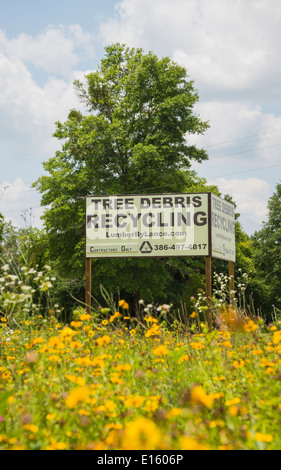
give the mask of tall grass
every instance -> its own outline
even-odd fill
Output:
[[[206,320],[206,300],[203,292],[193,298],[193,312],[188,312],[184,300],[180,309],[173,309],[172,304],[145,305],[140,298],[138,315],[131,311],[126,299],[115,298],[102,287],[104,305],[94,304],[91,314],[87,314],[82,306],[73,310],[71,320],[67,324],[62,321],[60,308],[51,302],[52,279],[49,268],[39,271],[22,266],[15,275],[8,264],[3,264],[0,276],[0,449],[53,450],[65,449],[120,450],[190,450],[228,450],[281,449],[281,325],[277,318],[268,326],[259,315],[252,315],[245,297],[246,282],[238,282],[233,302],[229,305],[228,279],[216,274],[213,304],[214,328],[209,332]]]

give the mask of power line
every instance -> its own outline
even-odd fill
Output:
[[[270,146],[260,147],[227,154],[214,156],[209,158],[206,162],[216,160],[214,159],[224,158],[237,155],[258,151],[281,146],[281,142]],[[18,194],[37,191],[37,189],[30,187],[30,189],[25,190],[21,191],[8,191],[10,189],[21,186],[26,186],[29,184],[30,186],[34,183],[19,183],[21,184],[10,185],[4,185],[2,189],[0,185],[0,190],[3,189],[4,191],[2,198],[6,196],[14,194]],[[277,132],[281,131],[281,129],[276,129],[278,130],[273,130],[262,133],[250,135],[236,139],[215,144],[211,144],[210,146],[207,146],[207,150],[210,147],[222,145],[232,143],[266,134]],[[272,165],[274,166],[269,166],[261,168],[260,169],[267,169],[275,167],[281,165]],[[260,170],[255,168],[251,170],[246,170],[245,172],[255,171]],[[230,173],[226,175],[229,175],[243,173],[244,171],[241,172]],[[154,189],[152,188],[146,188],[149,189]],[[211,178],[216,178],[215,176]]]
[[[226,176],[230,176],[238,174],[248,173],[254,171],[258,171],[262,170],[269,169],[281,166],[281,164],[275,164],[277,165],[264,166],[266,167],[253,168],[248,170],[244,170],[237,172],[232,172],[227,174],[215,176],[213,176],[207,179],[214,179]],[[166,183],[165,185],[154,186],[154,187],[141,188],[142,192],[144,190],[148,190],[155,189],[168,186],[174,186],[178,184],[179,183],[169,184]],[[12,194],[24,192],[30,192],[28,191],[29,190],[25,191],[10,193],[8,194]],[[131,190],[129,194],[134,194]],[[4,210],[0,212],[8,212]],[[201,177],[205,179],[207,178],[203,177]],[[280,145],[281,145],[281,144],[277,144]]]
[[[38,191],[35,189],[31,188],[23,191],[19,191],[7,192],[2,196],[14,194],[19,194],[29,192],[33,191],[31,192]],[[0,189],[1,191],[1,187]]]
[[[243,171],[234,172],[222,175],[216,176],[214,176],[207,179],[214,179],[226,176],[230,176],[238,174],[247,173],[254,171],[258,171],[262,170],[269,169],[276,167],[280,167],[281,165],[281,164],[277,164],[275,165],[269,166],[257,168],[252,169],[248,170],[241,170]]]
[[[208,180],[210,180],[228,176],[231,176],[239,174],[248,173],[253,171],[257,171],[279,167],[281,166],[281,162],[280,164],[256,168],[249,170],[244,170],[236,172],[232,172],[227,174],[220,175],[209,177]],[[178,183],[170,184],[161,185],[147,188],[141,188],[138,192],[142,191],[146,191],[154,189],[164,188],[168,186],[170,187],[172,186],[176,186]],[[21,209],[1,210],[0,208],[0,212],[2,213],[17,212],[22,211],[25,209]],[[44,206],[38,206],[32,209],[42,208]],[[134,192],[130,191],[130,193],[122,193],[125,194],[134,194]],[[206,179],[205,177],[202,178]]]
[[[217,146],[224,145],[237,142],[239,141],[248,139],[261,136],[261,135],[265,135],[276,132],[280,132],[281,130],[281,129],[275,129],[277,130],[272,130],[261,133],[251,135],[235,139],[228,141],[221,142],[213,144],[211,144],[206,147],[207,149],[211,147]]]
[[[235,152],[228,154],[212,157],[211,157],[207,160],[209,161],[220,158],[224,158],[226,157],[238,155],[250,152],[253,152],[261,150],[265,150],[267,149],[276,147],[281,146],[281,143],[277,144],[276,144],[269,146],[265,147],[261,147],[253,149],[250,149],[238,152]]]

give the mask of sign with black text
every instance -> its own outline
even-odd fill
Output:
[[[182,194],[117,195],[103,196],[87,196],[86,201],[86,258],[122,257],[185,256],[211,256],[230,261],[235,261],[235,232],[234,205],[210,193],[186,193]]]
[[[92,196],[86,197],[86,257],[92,258],[111,257],[192,256],[207,256],[210,250],[209,237],[209,226],[208,193],[195,193],[193,194],[163,194],[141,195]]]
[[[235,250],[235,209],[233,204],[226,201],[211,193],[211,233],[212,247],[211,256],[229,261],[235,262],[236,255]]]

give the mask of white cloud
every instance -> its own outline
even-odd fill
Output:
[[[228,100],[222,101],[214,99],[215,100],[200,102],[195,106],[196,113],[200,115],[201,119],[209,122],[210,128],[203,136],[199,135],[190,137],[193,141],[208,148],[217,147],[222,143],[224,144],[224,149],[233,145],[233,141],[237,140],[242,137],[252,135],[258,131],[256,130],[261,128],[263,121],[263,115],[259,106],[240,101],[230,101]]]
[[[18,177],[13,181],[1,181],[0,186],[0,211],[4,216],[6,221],[11,221],[16,226],[34,225],[39,226],[40,224],[40,213],[42,213],[42,208],[40,208],[40,202],[34,189],[31,188],[30,184],[25,183],[22,178]]]
[[[187,66],[192,79],[203,88],[214,89],[218,92],[246,89],[250,86],[255,90],[260,90],[265,80],[270,81],[279,91],[281,68],[280,61],[276,59],[276,55],[279,51],[281,40],[280,34],[281,4],[279,0],[249,0],[245,1],[219,0],[155,0],[151,2],[147,0],[124,0],[117,5],[117,14],[102,25],[100,29],[100,35],[105,42],[121,42],[151,50],[164,55],[174,55]],[[272,87],[268,92],[274,93]]]
[[[271,187],[265,180],[254,177],[248,177],[246,178],[235,178],[231,179],[219,178],[214,181],[212,179],[212,184],[216,184],[219,188],[223,195],[230,194],[233,198],[233,199],[237,205],[237,212],[241,213],[240,221],[244,230],[249,234],[256,230],[257,225],[261,225],[263,221],[265,221],[267,217],[267,206],[268,200],[271,195]]]
[[[123,0],[116,6],[116,14],[101,26],[100,35],[105,42],[124,42],[131,46],[142,47],[146,50],[152,50],[158,54],[169,55],[173,60],[187,68],[190,77],[199,93],[200,100],[195,109],[200,115],[202,119],[210,122],[210,129],[201,136],[190,136],[190,142],[195,142],[209,150],[210,158],[228,153],[230,149],[238,154],[232,156],[232,164],[236,163],[236,168],[229,167],[231,159],[227,158],[213,161],[200,166],[208,169],[221,163],[216,175],[234,171],[259,167],[276,163],[279,157],[279,148],[271,146],[281,140],[277,133],[269,133],[280,126],[279,109],[276,107],[276,115],[268,110],[268,105],[279,101],[281,89],[281,63],[278,58],[281,42],[280,30],[281,4],[279,0],[249,0],[245,1],[239,0],[155,0],[151,3],[147,0]],[[226,145],[214,147],[215,143],[230,142]],[[252,139],[238,140],[249,136],[257,136]]]
[[[0,51],[10,58],[13,61],[20,61],[24,63],[30,63],[34,66],[47,72],[68,77],[72,70],[76,67],[83,56],[90,57],[94,57],[93,42],[93,36],[83,31],[80,25],[65,26],[61,25],[57,27],[49,26],[43,31],[35,37],[23,33],[19,34],[16,38],[8,39],[3,31],[0,30]]]
[[[38,178],[43,171],[42,162],[53,156],[59,147],[59,142],[52,137],[55,130],[55,122],[59,120],[64,121],[72,108],[78,108],[82,106],[74,90],[73,80],[85,76],[82,71],[75,71],[75,67],[79,61],[78,51],[83,52],[91,58],[93,53],[91,37],[83,32],[80,26],[75,25],[67,27],[48,28],[38,35],[34,37],[22,34],[13,39],[8,39],[3,31],[0,31],[0,151],[1,164],[0,187],[0,209],[6,218],[12,220],[17,226],[24,222],[20,211],[28,211],[32,206],[32,220],[40,225],[40,197],[34,189],[30,191],[30,184]],[[37,67],[41,67],[54,75],[47,75],[44,83],[39,85],[32,74],[30,66],[30,62]]]
[[[0,53],[0,146],[1,157],[5,159],[6,171],[11,163],[14,168],[14,160],[29,163],[33,160],[40,165],[43,159],[51,157],[57,148],[57,143],[52,136],[55,129],[55,121],[66,119],[71,108],[80,108],[81,104],[75,92],[73,85],[73,80],[84,76],[83,72],[72,71],[68,79],[52,76],[41,86],[36,83],[26,65],[19,59]]]

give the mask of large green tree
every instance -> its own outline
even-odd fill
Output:
[[[265,306],[269,317],[272,312],[272,305],[275,305],[281,311],[281,281],[280,277],[281,269],[281,182],[276,187],[275,191],[268,201],[268,214],[267,219],[263,224],[262,228],[254,234],[253,238],[254,242],[254,259],[257,275],[265,287],[267,306]]]
[[[50,256],[55,260],[62,274],[82,276],[84,263],[84,229],[85,195],[136,193],[179,192],[207,189],[203,180],[190,170],[191,162],[201,162],[207,159],[206,151],[189,144],[187,135],[205,132],[208,127],[192,109],[198,100],[198,94],[185,68],[165,57],[160,59],[153,53],[146,53],[141,49],[131,49],[119,43],[106,47],[105,55],[96,71],[85,76],[84,82],[77,81],[74,85],[85,106],[85,113],[72,109],[65,123],[57,122],[55,136],[61,143],[61,147],[52,158],[43,164],[46,173],[34,184],[42,194],[42,205],[47,207],[43,217],[49,241]],[[164,294],[178,264],[173,264],[173,269],[167,269],[167,263],[160,259],[99,260],[95,264],[95,279],[106,284],[110,288],[117,284],[128,292],[142,292],[142,286],[147,285],[148,273],[151,291]]]

